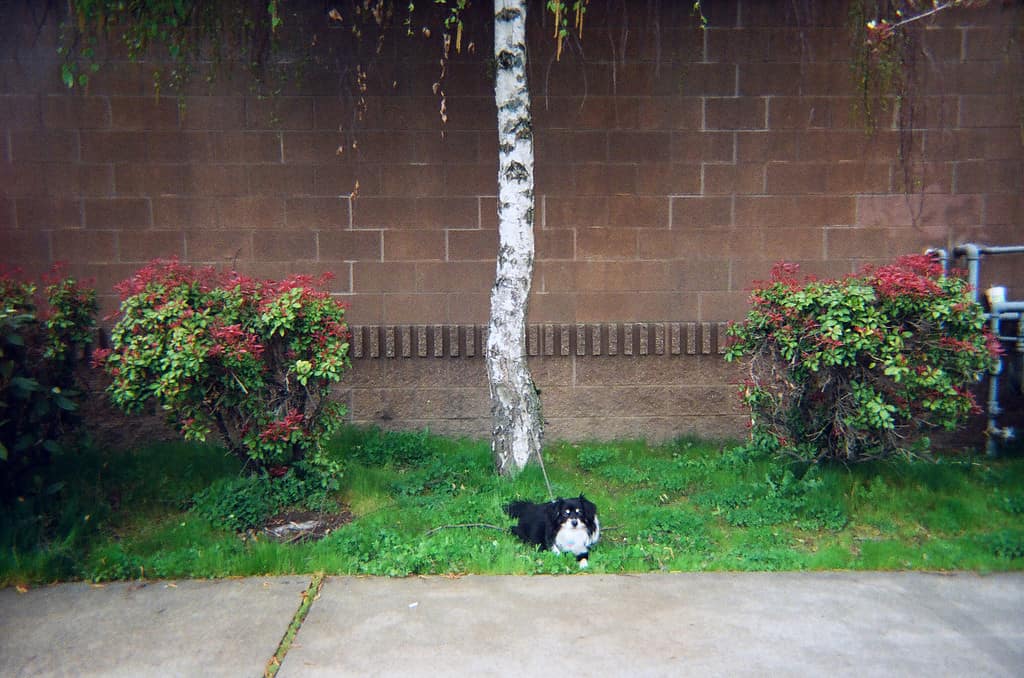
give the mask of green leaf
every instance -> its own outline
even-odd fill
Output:
[[[73,411],[77,410],[77,405],[72,401],[62,395],[56,395],[54,400],[58,407],[63,410],[68,411]]]
[[[16,391],[20,398],[32,392],[40,391],[40,386],[35,379],[19,376],[11,379],[11,385]]]

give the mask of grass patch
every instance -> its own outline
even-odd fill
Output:
[[[282,505],[309,505],[315,489],[283,482],[272,492],[241,477],[238,462],[217,448],[180,444],[151,446],[131,452],[81,451],[56,463],[52,480],[62,488],[47,504],[17,505],[0,519],[0,585],[31,584],[65,580],[210,577],[310,573],[403,576],[418,574],[525,574],[577,572],[574,558],[533,550],[510,535],[502,506],[516,497],[542,501],[548,495],[540,468],[529,468],[513,481],[496,477],[487,442],[448,439],[418,432],[394,433],[348,429],[332,443],[331,453],[345,463],[339,491],[311,502],[320,507],[344,505],[355,519],[317,542],[280,544],[248,528]],[[591,572],[952,569],[1024,570],[1024,461],[1019,455],[996,460],[963,456],[941,458],[937,463],[897,461],[852,467],[792,465],[738,446],[682,438],[660,446],[631,442],[550,445],[545,462],[556,495],[586,495],[599,506],[603,538],[590,557]]]

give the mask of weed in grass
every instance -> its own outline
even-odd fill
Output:
[[[983,546],[998,558],[1011,560],[1024,558],[1024,530],[1018,529],[1006,529],[981,536],[979,540]]]
[[[683,506],[653,506],[636,512],[631,518],[633,524],[641,526],[634,535],[641,541],[664,544],[693,553],[708,553],[714,548],[714,542],[705,517],[700,515],[696,510]]]
[[[399,495],[408,496],[439,495],[450,495],[457,494],[460,489],[464,489],[472,473],[470,468],[460,468],[456,460],[432,459],[427,461],[419,468],[403,472],[392,482],[391,489]]]
[[[331,545],[350,559],[346,574],[359,574],[397,576],[404,576],[429,573],[432,559],[428,549],[423,548],[422,544],[411,541],[395,528],[383,528],[371,531],[343,528],[330,538]]]
[[[328,511],[337,510],[337,504],[330,499],[324,486],[314,478],[299,478],[292,470],[278,479],[267,476],[246,476],[220,479],[195,495],[193,511],[219,528],[240,532],[261,526],[274,514],[288,507],[299,506],[312,511]]]
[[[78,560],[87,540],[78,532],[73,531],[58,539],[41,541],[37,544],[27,544],[15,545],[8,540],[9,534],[2,534],[4,547],[0,552],[0,586],[38,582],[51,582],[78,578]]]
[[[912,569],[920,560],[921,549],[920,544],[896,539],[880,539],[869,541],[864,541],[859,546],[859,558],[855,561],[855,565],[858,569],[871,570],[899,570]]]
[[[1024,493],[1018,493],[1020,494],[1004,495],[999,503],[999,508],[1007,513],[1014,515],[1019,515],[1024,514]]]
[[[116,543],[112,543],[101,546],[92,553],[86,565],[86,578],[94,582],[100,582],[114,580],[128,580],[145,578],[145,569],[140,558],[126,551],[123,545]]]
[[[591,471],[595,469],[606,465],[617,457],[617,451],[606,447],[585,447],[579,451],[577,458],[578,466],[585,471]]]
[[[974,497],[966,498],[959,496],[946,496],[940,495],[923,507],[920,517],[921,524],[931,532],[943,534],[957,534],[970,525],[983,523],[989,512],[987,499],[977,503]]]
[[[341,501],[357,516],[369,514],[382,510],[394,503],[395,499],[391,494],[393,478],[393,474],[385,469],[351,464],[347,466],[340,493]]]
[[[806,558],[807,569],[816,570],[832,570],[849,569],[852,565],[853,555],[848,545],[844,543],[837,543],[814,549]]]
[[[789,544],[786,535],[778,530],[763,527],[743,531],[737,534],[735,541],[726,554],[726,562],[730,568],[745,571],[771,571],[804,569],[806,565],[803,555]]]
[[[218,527],[239,532],[262,524],[273,514],[277,507],[268,480],[260,477],[236,477],[220,479],[214,482],[211,486],[195,495],[193,510],[196,514]]]
[[[708,508],[714,513],[721,515],[729,524],[739,527],[760,527],[784,524],[795,524],[805,529],[820,529],[839,530],[847,523],[847,515],[840,496],[832,490],[835,484],[826,485],[818,472],[806,475],[799,481],[789,469],[777,468],[768,472],[758,481],[740,481],[697,495],[694,499],[697,504]]]
[[[610,464],[594,469],[594,473],[599,477],[610,482],[625,485],[641,485],[650,481],[650,474],[645,469],[626,464]]]
[[[436,453],[436,446],[440,439],[426,431],[403,431],[387,432],[374,428],[360,434],[351,430],[345,435],[343,444],[347,442],[347,458],[368,466],[379,466],[390,465],[398,467],[414,467]]]

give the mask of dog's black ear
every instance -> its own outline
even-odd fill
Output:
[[[552,524],[559,520],[564,501],[563,499],[559,497],[555,501],[549,502],[546,506],[548,519]]]
[[[596,515],[597,511],[596,505],[585,498],[583,494],[580,493],[579,500],[584,513],[584,517],[591,522]]]

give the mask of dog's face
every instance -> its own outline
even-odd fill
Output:
[[[581,496],[580,498],[559,499],[551,504],[551,515],[553,523],[574,528],[586,525],[592,524],[595,511],[594,505]]]

